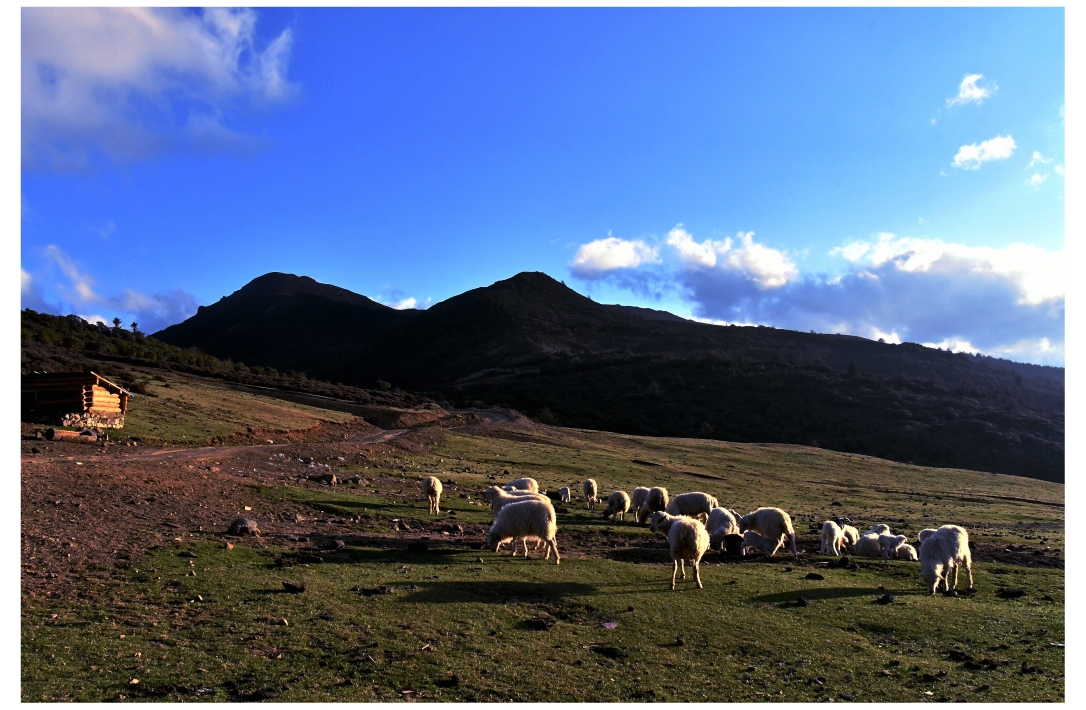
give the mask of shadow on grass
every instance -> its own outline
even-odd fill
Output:
[[[417,582],[419,589],[406,595],[405,602],[434,604],[461,603],[505,604],[512,602],[558,602],[567,598],[591,595],[596,593],[597,589],[594,585],[569,582],[488,581]]]
[[[917,595],[921,594],[923,590],[891,590],[872,588],[844,587],[813,587],[797,589],[790,591],[752,597],[748,601],[756,603],[794,603],[797,597],[801,595],[812,601],[851,598],[868,597],[875,599],[888,593],[897,596]]]

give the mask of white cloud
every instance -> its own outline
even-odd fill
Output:
[[[935,349],[941,349],[956,353],[963,352],[975,354],[981,351],[968,341],[958,338],[945,338],[939,342],[926,342],[922,343],[923,346]]]
[[[1056,165],[1053,169],[1058,175],[1063,176],[1064,174],[1064,167],[1061,165]]]
[[[88,315],[76,314],[81,318],[88,323],[93,324],[100,323],[106,325],[111,325],[111,321],[108,321],[104,316],[98,315]]]
[[[1000,160],[1009,158],[1017,147],[1012,136],[1006,135],[993,138],[980,143],[961,146],[954,158],[953,165],[958,168],[975,170],[979,168],[982,163],[994,160]]]
[[[69,169],[87,167],[93,153],[101,152],[113,159],[136,159],[165,150],[178,143],[216,149],[245,145],[248,140],[225,125],[225,117],[243,105],[277,100],[291,93],[292,86],[285,77],[293,38],[288,28],[261,51],[255,45],[256,12],[246,9],[209,8],[199,12],[170,8],[83,8],[22,8],[22,140],[24,165]]]
[[[875,242],[857,242],[832,250],[830,254],[840,254],[856,266],[881,267],[891,263],[898,271],[990,274],[1007,279],[1014,284],[1021,304],[1034,305],[1063,299],[1065,294],[1064,251],[1047,252],[1036,246],[1018,242],[1000,249],[988,247],[976,247],[944,242],[938,239],[899,237],[888,233],[879,233]]]
[[[1025,169],[1028,169],[1038,164],[1049,164],[1055,161],[1053,158],[1047,158],[1038,151],[1034,151],[1030,161]]]
[[[1036,173],[1026,180],[1025,184],[1028,186],[1038,186],[1046,180],[1049,175],[1045,174]]]
[[[632,269],[646,263],[660,263],[658,249],[640,240],[625,240],[614,236],[580,245],[569,266],[574,275],[586,279],[597,278],[615,269]]]
[[[768,289],[781,287],[799,273],[795,263],[783,252],[753,241],[754,232],[737,233],[738,246],[730,237],[721,241],[707,240],[699,243],[679,224],[668,233],[667,243],[675,249],[683,265],[689,269],[708,269],[717,268],[741,273],[750,281],[756,283],[759,287]]]
[[[397,310],[402,310],[415,309],[418,301],[413,297],[409,297],[390,304],[388,305]]]
[[[958,105],[963,105],[970,102],[980,104],[998,88],[994,81],[990,87],[983,87],[978,84],[983,78],[983,74],[971,74],[964,77],[960,85],[957,96],[946,99],[946,107],[952,107]]]
[[[894,344],[899,344],[902,342],[901,338],[896,331],[892,330],[888,333],[883,331],[876,327],[871,327],[869,337],[873,340],[882,340],[887,343]],[[847,325],[843,327],[847,330],[848,326]]]

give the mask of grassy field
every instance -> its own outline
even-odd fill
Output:
[[[252,515],[264,519],[297,509],[317,518],[347,546],[309,565],[276,536],[226,549],[222,535],[192,529],[132,560],[132,568],[89,570],[85,593],[23,606],[23,701],[63,700],[362,701],[372,700],[495,701],[1061,701],[1064,693],[1064,570],[1030,565],[1034,553],[1063,558],[1063,486],[1008,476],[923,468],[806,447],[624,436],[535,426],[419,430],[340,461],[321,448],[336,474],[366,476],[362,484],[332,488],[302,483],[253,486]],[[441,521],[481,531],[493,518],[478,496],[486,485],[525,474],[549,489],[595,477],[602,493],[642,485],[666,485],[672,493],[703,489],[739,511],[775,504],[791,512],[806,552],[801,558],[735,562],[710,551],[702,567],[703,591],[689,579],[669,591],[670,564],[663,539],[629,523],[605,521],[576,500],[558,517],[561,565],[482,551],[434,531],[417,479],[433,473],[448,482]],[[949,523],[965,525],[978,546],[975,596],[926,595],[917,563],[861,559],[858,570],[820,567],[814,525],[835,514],[848,515],[860,526],[883,521],[914,539],[918,529]],[[206,389],[171,382],[168,396],[140,400],[175,417],[152,416],[166,441],[190,434],[186,411],[209,412],[221,427],[250,426],[258,418],[286,429],[339,415],[272,400],[241,406],[238,392],[214,400]],[[407,537],[391,532],[393,519],[427,531],[429,552],[405,553]],[[285,594],[283,580],[307,585],[304,594]],[[557,622],[548,630],[536,630],[528,622],[541,617]],[[1026,592],[1015,600],[998,595],[1007,586]],[[888,592],[896,599],[887,606],[875,601]]]

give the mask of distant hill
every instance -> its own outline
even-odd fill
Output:
[[[804,333],[764,327],[717,326],[692,322],[662,311],[596,303],[540,272],[523,274],[455,296],[424,311],[395,311],[350,292],[286,274],[268,274],[155,337],[172,344],[255,365],[301,370],[314,377],[367,386],[381,379],[408,390],[431,392],[458,403],[505,404],[548,422],[627,433],[805,444],[936,466],[952,466],[1063,481],[1063,370],[945,352],[910,343],[891,345],[851,336]]]

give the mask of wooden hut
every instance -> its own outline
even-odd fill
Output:
[[[129,391],[93,371],[57,373],[35,373],[22,376],[21,408],[23,421],[85,427],[122,428],[129,398],[133,395]]]

